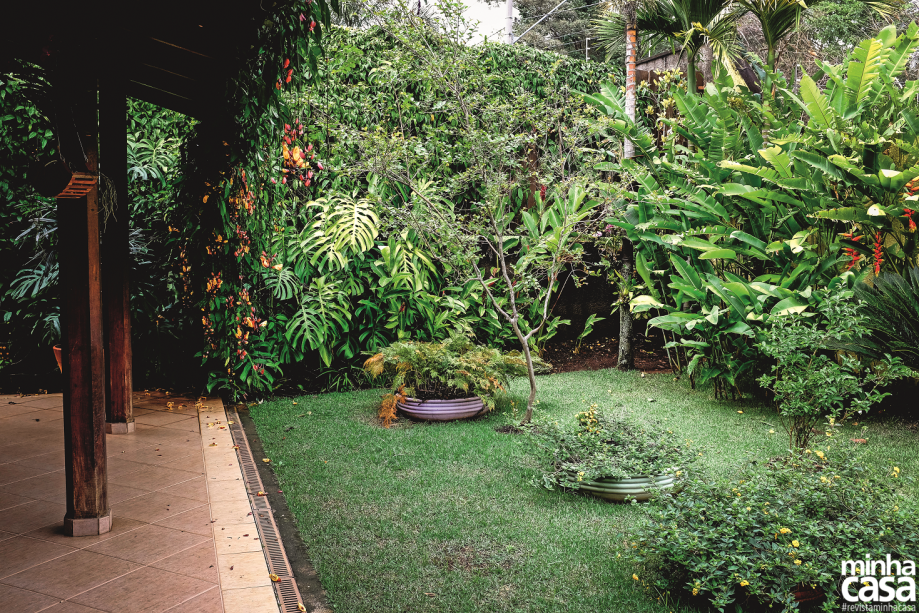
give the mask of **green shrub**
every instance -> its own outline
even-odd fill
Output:
[[[392,375],[391,385],[394,392],[399,391],[407,396],[424,400],[435,399],[446,399],[476,395],[490,408],[494,408],[494,394],[506,390],[509,378],[527,375],[527,367],[523,356],[517,351],[506,352],[475,344],[468,337],[454,336],[441,343],[406,341],[393,343],[364,362],[364,368],[373,378],[385,374]],[[534,357],[538,371],[548,371],[552,366]]]
[[[559,426],[558,422],[536,424],[528,428],[542,473],[537,484],[550,490],[557,487],[579,489],[581,485],[603,478],[621,479],[639,476],[653,476],[670,473],[682,478],[684,469],[699,456],[688,440],[683,440],[658,422],[651,420],[638,420],[632,415],[624,413],[604,413],[594,404],[586,411],[579,413],[577,425],[573,427]]]
[[[815,314],[791,314],[774,318],[764,334],[764,340],[757,345],[764,354],[775,361],[768,373],[758,379],[761,384],[775,393],[776,400],[792,445],[800,450],[806,447],[823,419],[844,420],[853,412],[865,412],[889,395],[883,388],[887,383],[913,373],[899,359],[886,354],[874,360],[860,359],[845,351],[836,353],[827,349],[835,345],[857,341],[868,335],[867,318],[861,311],[861,305],[844,286],[838,284],[823,293]]]
[[[836,611],[841,561],[890,556],[895,559],[914,557],[919,548],[919,526],[914,502],[904,497],[898,487],[900,470],[893,466],[886,475],[868,474],[855,456],[855,445],[847,443],[775,460],[762,468],[752,467],[734,481],[706,482],[694,479],[677,497],[662,497],[629,541],[631,556],[642,568],[637,572],[663,590],[687,589],[706,598],[720,611],[736,600],[746,608],[749,599],[786,611],[794,609],[796,588],[820,589],[827,596],[822,609]]]

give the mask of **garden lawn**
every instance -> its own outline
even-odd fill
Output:
[[[684,595],[661,595],[632,578],[635,569],[621,557],[630,526],[646,506],[613,504],[582,495],[540,489],[530,484],[536,472],[526,453],[525,435],[501,434],[494,429],[516,421],[510,399],[521,409],[528,388],[525,379],[513,383],[510,396],[491,415],[471,421],[440,424],[413,423],[401,417],[389,431],[380,427],[375,414],[381,391],[375,390],[275,400],[251,408],[251,415],[334,609],[350,613],[514,611],[596,613],[602,611],[659,612],[693,610]],[[536,419],[572,420],[593,401],[603,408],[623,406],[658,418],[700,450],[700,469],[707,475],[733,476],[750,456],[762,459],[786,453],[787,438],[772,409],[747,402],[714,401],[707,392],[693,391],[670,375],[646,375],[608,370],[540,376]],[[899,466],[905,478],[919,473],[919,434],[897,424],[873,423],[868,433],[871,461],[879,470]],[[837,437],[861,436],[860,428],[846,427]]]

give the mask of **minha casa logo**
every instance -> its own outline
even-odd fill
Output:
[[[843,611],[916,611],[916,586],[915,582],[916,566],[913,560],[892,560],[889,553],[885,559],[872,560],[870,555],[864,560],[846,560],[841,563],[841,571],[844,578],[841,587],[842,596],[848,602],[843,604]]]

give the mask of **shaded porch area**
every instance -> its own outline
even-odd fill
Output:
[[[66,488],[63,395],[0,396],[0,611],[65,613],[128,612],[212,613],[224,612],[279,612],[253,511],[222,402],[169,396],[162,392],[134,392],[135,431],[127,435],[106,435],[109,501],[112,512],[112,530],[101,535],[76,537],[65,535]]]

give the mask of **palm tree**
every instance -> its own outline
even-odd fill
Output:
[[[736,22],[741,13],[730,10],[730,0],[655,0],[645,4],[638,10],[634,19],[634,25],[648,49],[665,43],[673,47],[679,46],[687,55],[687,80],[691,91],[695,89],[696,77],[696,58],[705,44],[710,46],[715,57],[721,60],[729,60],[738,54],[736,31]],[[597,36],[609,55],[615,51],[624,31],[628,32],[629,17],[620,13],[608,15],[596,23]]]
[[[746,14],[752,14],[760,22],[767,49],[766,63],[771,72],[775,69],[776,51],[779,42],[798,27],[803,12],[821,0],[812,0],[806,4],[803,0],[734,0],[736,19]],[[863,0],[864,3],[874,9],[880,16],[889,17],[904,4],[902,0]]]

